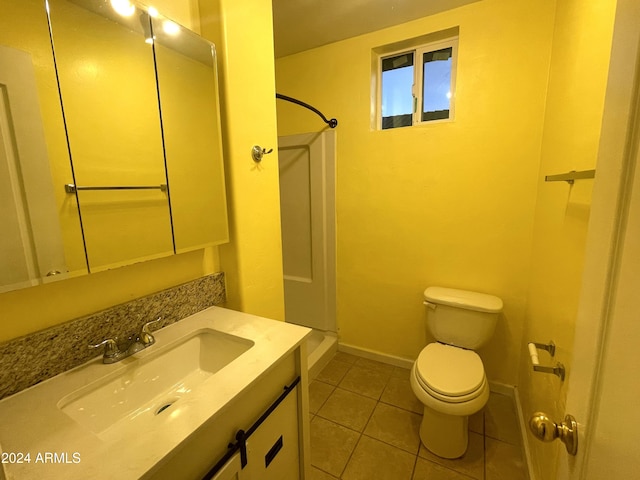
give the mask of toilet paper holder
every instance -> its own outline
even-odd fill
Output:
[[[557,361],[555,366],[543,366],[539,364],[538,349],[547,351],[552,358],[555,354],[556,347],[554,342],[552,340],[547,344],[532,342],[528,343],[528,349],[534,371],[545,373],[551,373],[558,376],[563,382],[565,378],[565,368],[563,364]]]

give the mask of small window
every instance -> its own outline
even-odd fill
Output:
[[[408,126],[436,120],[445,120],[453,118],[455,78],[455,62],[457,50],[457,39],[451,39],[442,42],[434,43],[379,57],[379,93],[378,102],[379,128],[386,129]]]

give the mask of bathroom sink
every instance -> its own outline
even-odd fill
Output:
[[[147,355],[140,358],[130,357],[115,365],[124,367],[87,386],[64,397],[57,405],[60,410],[82,426],[104,439],[115,436],[124,429],[143,428],[145,424],[178,412],[182,399],[213,375],[252,347],[253,341],[211,329],[202,329],[157,352],[153,352],[154,347],[149,348]]]

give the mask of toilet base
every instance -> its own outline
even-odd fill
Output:
[[[438,412],[430,408],[425,406],[423,418],[420,428],[420,438],[424,446],[430,451],[439,457],[451,459],[459,458],[465,454],[468,444],[468,416],[449,415]]]

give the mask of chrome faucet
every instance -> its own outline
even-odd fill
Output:
[[[155,340],[154,336],[150,333],[149,327],[161,321],[162,317],[157,318],[159,319],[145,323],[142,327],[139,333],[129,336],[126,340],[119,342],[114,339],[107,339],[95,345],[89,345],[89,348],[97,348],[104,347],[103,363],[108,364],[115,363],[136,353],[154,344]]]

